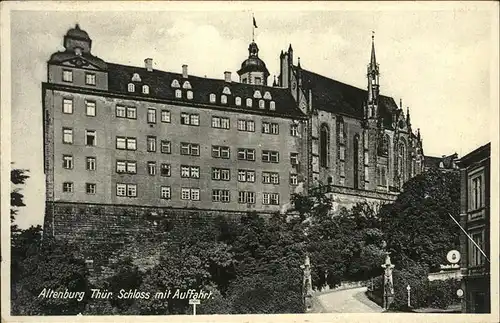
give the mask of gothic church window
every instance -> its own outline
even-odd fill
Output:
[[[330,143],[330,133],[327,125],[326,124],[322,124],[320,130],[320,162],[320,166],[325,168],[329,167],[329,163],[330,149],[329,151]]]
[[[400,180],[400,185],[402,185],[405,181],[407,177],[406,170],[406,146],[404,142],[401,142],[398,147],[398,165]]]
[[[379,138],[378,143],[378,147],[377,152],[379,156],[386,156],[388,155],[389,147],[389,136],[387,135],[381,135]]]

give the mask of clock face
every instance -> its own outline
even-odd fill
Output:
[[[292,84],[292,89],[295,90],[296,88],[296,84],[294,81]]]

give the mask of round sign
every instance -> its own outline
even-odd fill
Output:
[[[464,293],[462,289],[458,289],[456,293],[458,297],[462,297]]]
[[[447,257],[448,262],[455,264],[459,262],[460,260],[460,252],[456,250],[452,250],[448,252]]]

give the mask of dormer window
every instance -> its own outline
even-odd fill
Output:
[[[259,100],[259,107],[260,109],[264,109],[265,107],[265,101],[263,100]]]
[[[264,95],[264,99],[269,100],[273,99],[272,98],[270,92],[266,91]]]
[[[175,97],[178,98],[182,98],[182,91],[180,89],[176,89],[175,92]]]
[[[75,47],[75,55],[77,56],[81,56],[82,54],[82,48],[78,47]]]
[[[134,73],[132,77],[132,82],[141,82],[141,79],[138,73]]]
[[[176,88],[180,88],[180,86],[179,82],[175,79],[174,79],[171,84],[171,87]]]
[[[230,95],[231,95],[231,91],[230,91],[229,87],[225,86],[227,87],[224,87],[223,92],[223,94]]]
[[[252,99],[251,98],[247,98],[246,101],[246,105],[247,107],[251,107],[252,105]]]
[[[270,110],[274,111],[276,109],[275,106],[275,101],[271,101],[270,104]]]
[[[192,89],[191,85],[189,81],[185,81],[183,84],[183,89]]]
[[[261,94],[259,90],[257,90],[254,92],[254,96],[252,97],[256,98],[260,98],[258,99],[262,98]]]
[[[85,76],[85,81],[86,85],[96,85],[96,75],[92,73],[86,73]]]
[[[223,104],[227,104],[227,96],[225,95],[221,95],[221,103]]]
[[[187,99],[192,100],[193,98],[193,91],[189,90],[187,92]]]
[[[211,95],[210,93],[210,99],[209,97],[210,103],[215,103],[216,101],[216,95],[212,93]]]
[[[237,106],[241,106],[241,98],[240,97],[236,97],[235,99],[235,103]]]
[[[63,75],[62,75],[64,83],[65,82],[72,82],[73,80],[73,74],[71,70],[63,70]]]
[[[135,92],[135,85],[133,83],[129,83],[128,86],[128,92]]]
[[[145,94],[149,94],[149,86],[147,85],[143,85],[142,88],[142,93]]]

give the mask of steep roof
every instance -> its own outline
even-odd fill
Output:
[[[458,155],[459,154],[455,153],[447,156],[438,157],[432,156],[426,156],[424,157],[424,161],[425,167],[430,168],[455,169],[454,162],[458,159]],[[443,163],[443,167],[440,167],[441,163]]]
[[[301,69],[302,77],[302,85],[307,90],[312,89],[312,104],[314,108],[334,113],[338,113],[348,115],[359,119],[363,118],[363,105],[368,97],[367,90],[361,89],[326,77],[307,70]],[[381,95],[379,97],[379,114],[384,120],[384,125],[387,129],[392,127],[392,115],[399,109],[393,98]],[[294,67],[296,73],[299,69]]]
[[[462,167],[467,167],[472,164],[486,158],[490,158],[491,152],[491,143],[487,143],[464,156],[458,161],[459,166]]]
[[[142,94],[141,89],[137,85],[134,95],[142,95],[146,97],[153,97],[162,99],[175,100],[175,89],[171,85],[174,80],[178,80],[181,90],[185,81],[188,81],[193,90],[193,99],[188,101],[183,93],[183,101],[206,105],[223,106],[228,106],[229,108],[249,113],[286,116],[291,117],[305,117],[298,107],[292,96],[287,89],[277,88],[261,85],[244,84],[235,82],[225,82],[224,80],[199,77],[190,75],[184,79],[182,74],[162,71],[158,70],[148,71],[144,68],[108,63],[108,87],[110,91],[128,93],[128,84],[132,82],[139,85],[149,85],[149,94]],[[220,102],[224,87],[229,87],[231,94],[227,96],[227,105]],[[255,90],[259,91],[265,103],[265,109],[259,108],[259,98],[254,98]],[[139,74],[141,81],[136,83],[131,81],[134,73]],[[210,103],[210,94],[216,94],[216,103]],[[246,107],[246,98],[252,98],[252,107]],[[235,97],[240,97],[242,102],[241,106],[235,105]],[[270,105],[271,101],[275,102],[275,110],[270,110]],[[265,92],[269,92],[271,99],[264,99]]]

